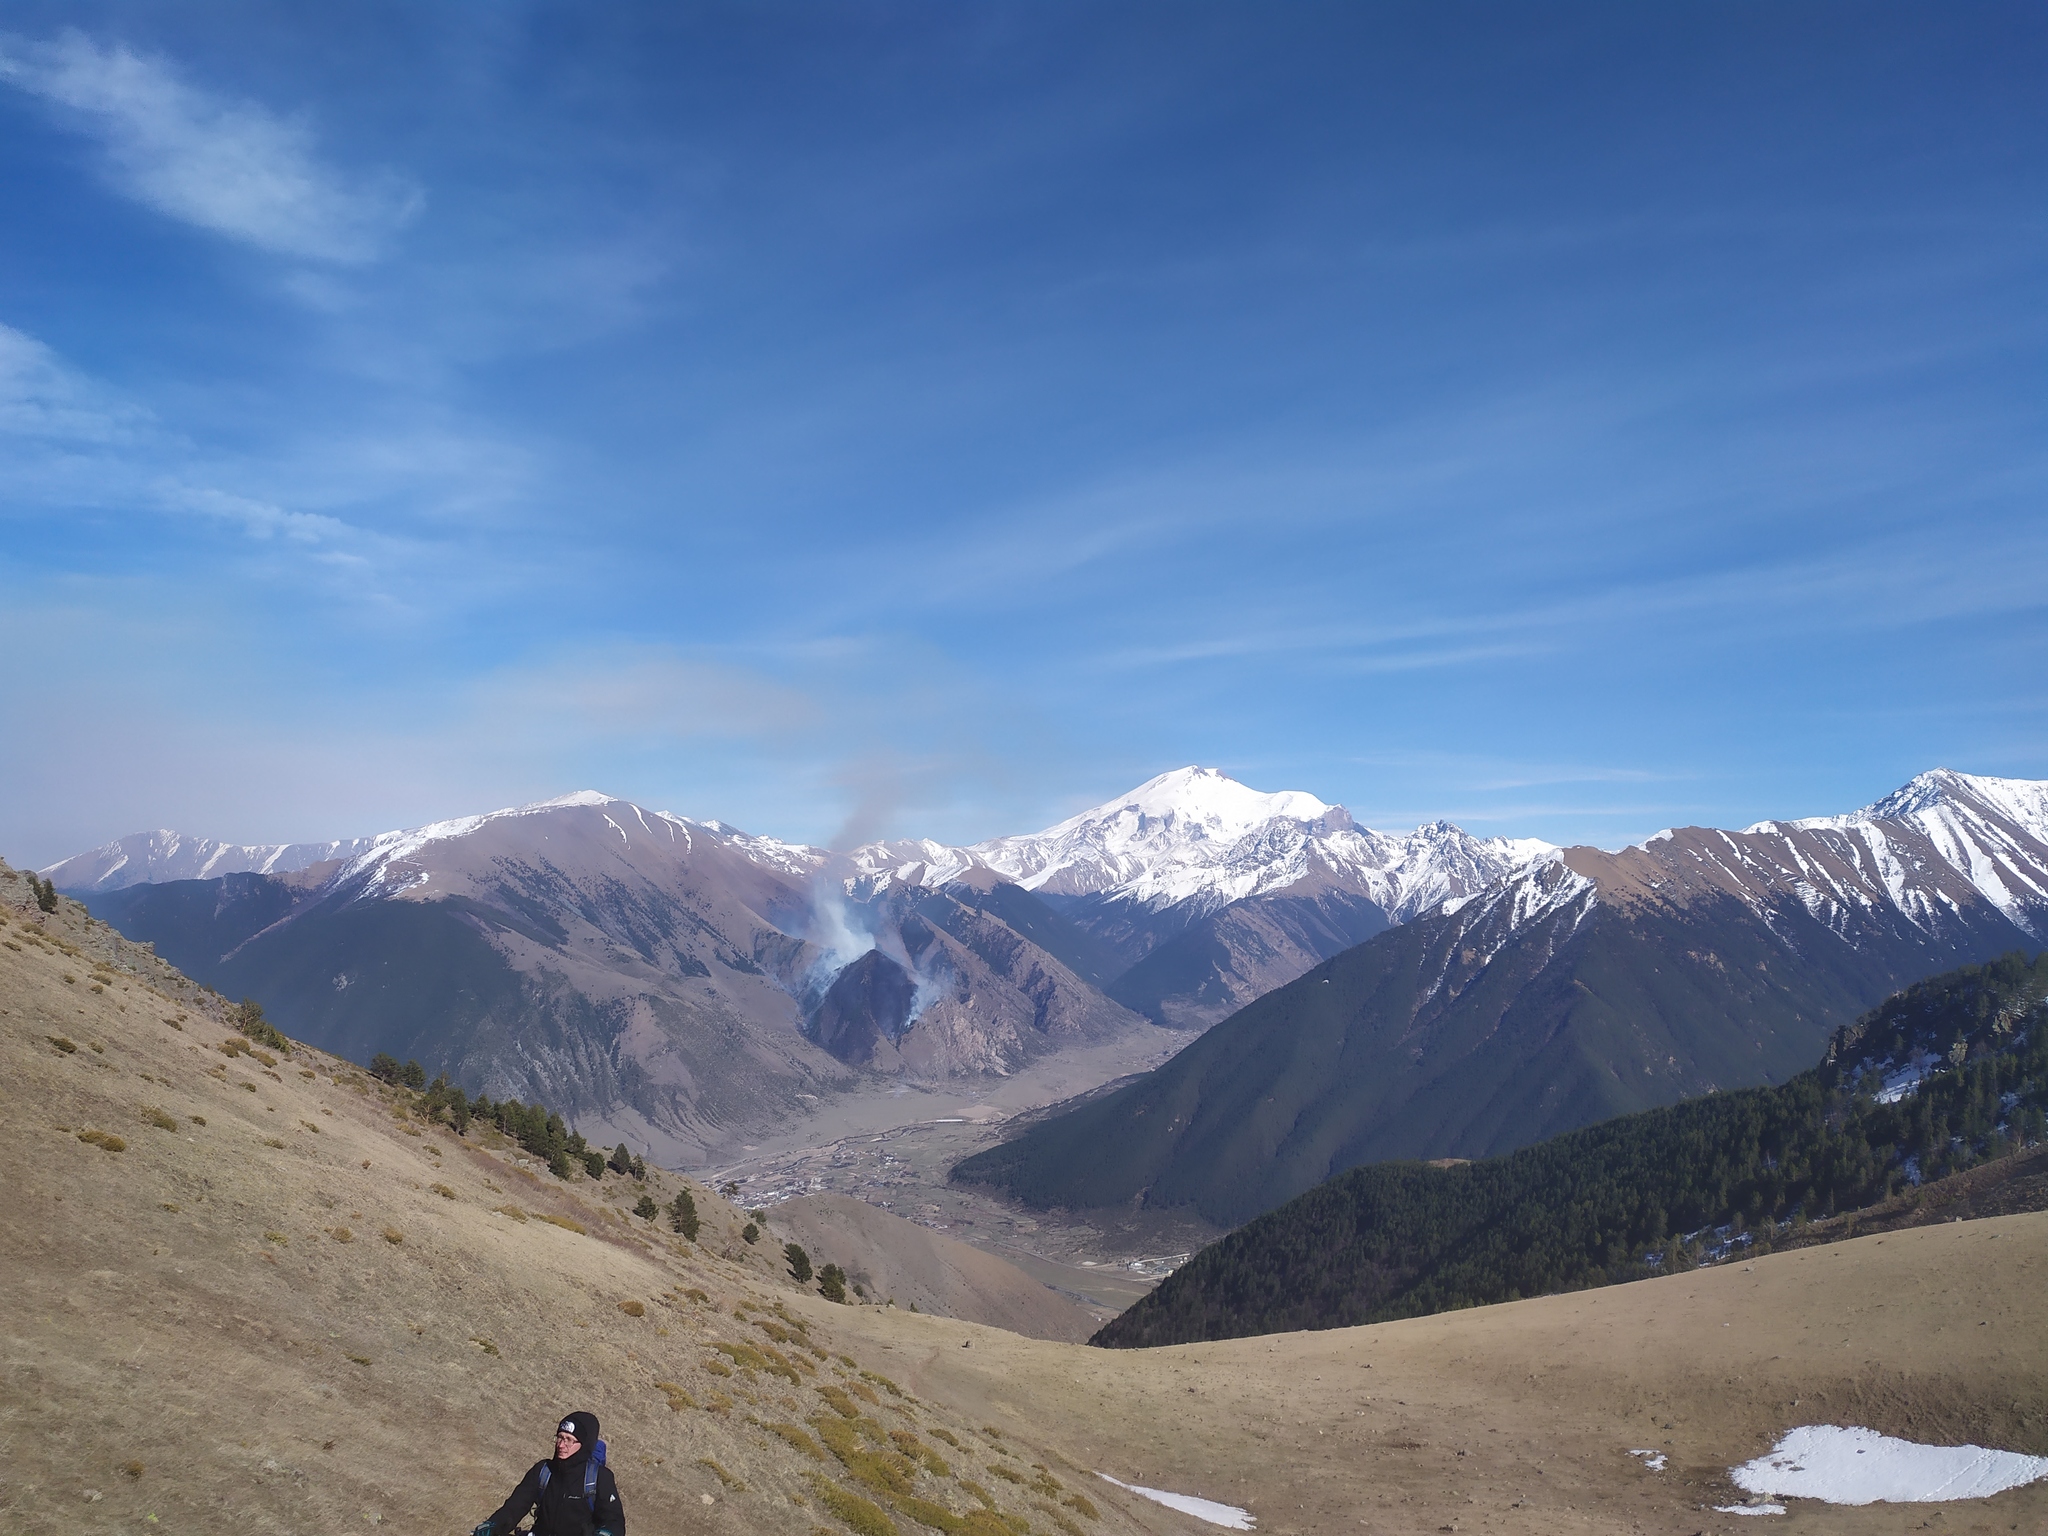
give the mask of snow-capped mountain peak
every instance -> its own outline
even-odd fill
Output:
[[[1346,888],[1373,901],[1397,921],[1432,903],[1472,890],[1554,849],[1536,840],[1477,839],[1444,822],[1401,837],[1359,827],[1347,811],[1302,791],[1260,792],[1212,768],[1188,767],[1171,771],[1036,834],[1000,838],[959,850],[952,874],[939,861],[927,859],[925,883],[935,883],[973,865],[984,866],[1028,888],[1048,894],[1130,900],[1154,910],[1190,901],[1204,913],[1248,897],[1306,885]]]
[[[1037,835],[1047,839],[1101,824],[1135,830],[1145,822],[1168,822],[1208,837],[1235,837],[1276,819],[1315,821],[1333,809],[1308,792],[1293,791],[1262,794],[1214,769],[1191,766],[1161,774],[1122,796],[1077,814]]]

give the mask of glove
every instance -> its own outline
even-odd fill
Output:
[[[477,1526],[472,1533],[472,1536],[493,1536],[493,1527],[489,1521],[485,1521]]]

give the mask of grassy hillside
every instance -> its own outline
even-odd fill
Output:
[[[1611,902],[1584,895],[1516,924],[1507,903],[1476,902],[1384,932],[1244,1008],[1147,1077],[960,1163],[955,1178],[997,1187],[1032,1207],[1190,1209],[1218,1227],[1238,1225],[1354,1166],[1400,1158],[1490,1157],[1584,1125],[1714,1091],[1787,1081],[1815,1061],[1832,1032],[1904,984],[1961,962],[1987,960],[2013,945],[2018,932],[1988,905],[1941,943],[1904,924],[1857,933],[1850,944],[1791,901],[1765,918],[1735,898],[1708,893],[1684,903]]]
[[[1761,1252],[1804,1221],[1894,1197],[1905,1187],[2002,1157],[2043,1136],[2048,1087],[2048,952],[2031,963],[2017,953],[1916,984],[1834,1035],[1823,1063],[1782,1086],[1715,1095],[1597,1125],[1497,1159],[1444,1168],[1410,1161],[1357,1168],[1282,1206],[1207,1249],[1095,1337],[1099,1344],[1133,1346],[1366,1323],[1613,1283],[1689,1267],[1730,1242]]]
[[[635,1529],[875,1536],[1140,1536],[1143,1529],[1085,1471],[912,1395],[897,1359],[845,1332],[852,1315],[894,1308],[833,1305],[788,1277],[778,1232],[745,1242],[746,1213],[658,1168],[639,1178],[536,1155],[479,1114],[458,1135],[447,1094],[417,1093],[304,1044],[242,1034],[237,1011],[65,899],[42,914],[18,874],[0,865],[0,1077],[8,1099],[0,1171],[11,1196],[0,1252],[9,1287],[4,1414],[34,1472],[0,1483],[0,1526],[11,1532],[175,1530],[468,1530],[499,1503],[571,1407],[599,1413]],[[702,1218],[695,1243],[676,1233],[664,1209],[687,1187]],[[967,1324],[906,1317],[914,1329],[948,1328],[950,1347]]]

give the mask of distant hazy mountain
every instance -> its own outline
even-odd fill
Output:
[[[1860,813],[1730,832],[1684,828],[1618,853],[1565,849],[1346,952],[1245,1008],[1147,1077],[959,1165],[956,1177],[998,1185],[1034,1205],[1189,1207],[1222,1226],[1245,1221],[1351,1166],[1392,1158],[1489,1156],[1598,1120],[1711,1090],[1782,1081],[1814,1060],[1831,1032],[1896,989],[1940,970],[2038,944],[2048,928],[2048,785],[1934,771]]]
[[[236,845],[160,830],[130,835],[53,865],[47,873],[61,889],[82,894],[120,889],[137,884],[215,878],[236,873],[288,874],[334,859],[348,859],[371,850],[379,839],[360,838],[321,843],[278,845]]]

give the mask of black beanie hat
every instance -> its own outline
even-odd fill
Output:
[[[558,1430],[566,1430],[575,1435],[585,1449],[593,1447],[599,1438],[600,1431],[599,1420],[595,1415],[586,1411],[576,1411],[565,1416],[558,1425]]]

